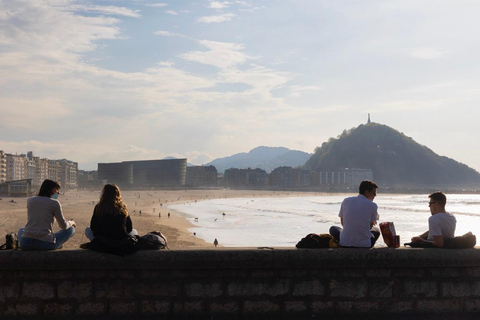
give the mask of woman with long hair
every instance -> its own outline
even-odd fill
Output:
[[[19,244],[22,250],[53,250],[61,248],[65,242],[71,238],[74,234],[76,225],[73,220],[67,221],[64,218],[60,202],[57,200],[61,186],[58,182],[49,179],[45,179],[41,186],[37,196],[30,197],[27,201],[27,210],[28,218],[26,226],[20,229],[18,233]],[[56,218],[58,225],[61,230],[53,234],[53,223]]]
[[[132,222],[125,204],[122,200],[120,189],[114,184],[106,184],[103,189],[100,200],[94,209],[93,215],[91,219],[90,227],[86,228],[85,233],[88,239],[91,241],[96,237],[100,236],[115,240],[121,240],[127,238],[133,237],[139,233],[132,227]]]

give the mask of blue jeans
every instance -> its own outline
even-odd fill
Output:
[[[61,230],[55,233],[54,232],[55,242],[48,242],[33,238],[23,237],[24,228],[20,228],[18,232],[19,245],[22,250],[29,251],[38,251],[53,250],[61,248],[65,242],[69,240],[75,233],[75,229],[72,225],[71,227],[65,230]]]
[[[340,234],[342,230],[342,228],[337,226],[332,226],[329,231],[330,235],[332,235],[337,242],[340,242]],[[380,232],[376,230],[372,229],[371,232],[373,237],[371,239],[371,247],[369,248],[372,248],[375,244],[380,235]]]

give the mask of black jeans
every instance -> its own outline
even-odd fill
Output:
[[[337,226],[332,226],[329,231],[330,235],[332,235],[337,242],[340,242],[340,232],[343,229]],[[374,246],[380,235],[380,232],[375,230],[371,230],[371,232],[373,236],[371,239],[371,244],[370,248],[372,248]]]

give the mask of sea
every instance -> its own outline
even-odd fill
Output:
[[[330,227],[334,225],[340,226],[340,219],[338,215],[341,203],[347,195],[327,194],[297,197],[238,198],[216,199],[170,205],[169,207],[191,222],[194,227],[189,229],[192,235],[213,244],[215,238],[223,247],[294,247],[299,240],[310,233],[328,233]],[[400,243],[410,242],[411,238],[428,230],[428,219],[431,215],[428,206],[429,199],[427,194],[393,195],[395,194],[384,195],[378,194],[374,201],[378,206],[379,222],[393,222],[396,232],[400,237]],[[462,235],[470,231],[476,235],[480,235],[480,194],[447,194],[447,211],[455,215],[457,220],[456,235]],[[376,243],[376,247],[386,246],[381,236]]]

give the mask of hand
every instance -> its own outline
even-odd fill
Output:
[[[74,228],[76,228],[76,224],[74,220],[72,219],[69,220]]]
[[[412,237],[411,240],[413,242],[423,242],[423,239],[422,238],[417,236],[418,237]]]

